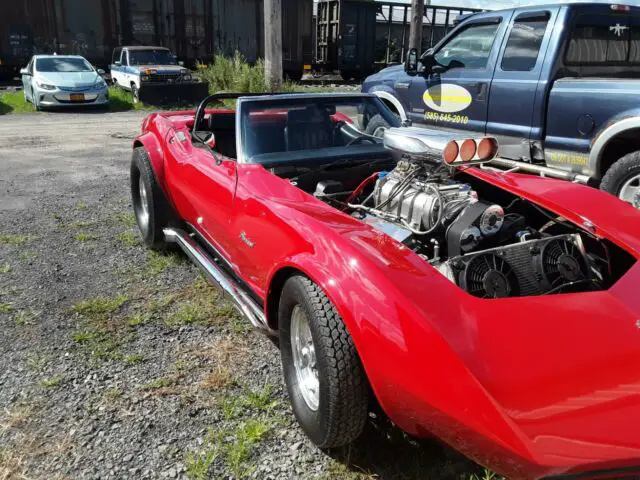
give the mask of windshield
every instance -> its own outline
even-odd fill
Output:
[[[177,65],[176,59],[174,57],[168,50],[142,50],[140,51],[129,51],[129,65],[133,66],[138,65]]]
[[[244,153],[248,162],[255,163],[262,163],[274,153],[333,148],[343,148],[359,137],[370,137],[374,132],[367,128],[374,117],[383,118],[390,126],[400,126],[400,121],[378,97],[350,96],[339,97],[327,95],[323,96],[261,100],[246,100],[241,103],[241,128]],[[368,141],[361,138],[352,145],[371,145],[374,140]]]
[[[92,66],[83,58],[75,57],[52,57],[48,58],[38,58],[36,61],[36,70],[39,72],[88,72],[93,71]]]

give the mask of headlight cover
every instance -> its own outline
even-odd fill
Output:
[[[37,87],[42,89],[45,90],[56,90],[56,86],[54,85],[44,83],[37,81],[36,82]]]

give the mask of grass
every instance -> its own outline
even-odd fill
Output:
[[[227,428],[219,430],[210,430],[205,439],[202,450],[188,452],[185,461],[186,473],[189,478],[196,480],[210,478],[210,469],[217,460],[223,461],[228,471],[235,478],[248,478],[255,470],[255,465],[251,459],[259,444],[272,429],[272,423],[265,419],[252,419],[244,422],[235,428]]]
[[[0,303],[0,313],[11,313],[13,310],[13,303]]]
[[[19,259],[23,261],[27,261],[32,260],[38,257],[38,253],[36,252],[29,251],[25,251],[21,253],[20,253],[18,257]]]
[[[114,313],[117,310],[129,299],[123,295],[118,295],[113,297],[97,297],[75,303],[72,308],[74,312],[86,317],[93,318],[102,318]]]
[[[7,274],[5,273],[10,273],[12,269],[11,265],[7,263],[0,265],[0,273]]]
[[[65,377],[61,375],[57,375],[48,379],[44,379],[40,382],[40,386],[44,388],[48,388],[57,387],[61,385]]]
[[[48,357],[44,356],[36,355],[31,355],[26,358],[26,364],[29,369],[33,371],[37,372],[41,371],[48,362],[49,361]]]
[[[96,236],[85,232],[80,232],[74,236],[77,241],[84,242],[95,240],[98,238]]]
[[[140,245],[140,239],[139,235],[134,232],[130,231],[126,231],[119,234],[115,239],[122,244],[127,247],[134,247]]]
[[[29,113],[36,112],[35,107],[30,103],[25,101],[23,91],[11,91],[9,92],[0,93],[0,115],[14,113]],[[143,110],[151,108],[141,103],[134,104],[130,93],[114,87],[109,87],[109,99],[108,110],[113,112],[135,110]]]
[[[143,390],[153,390],[164,389],[175,386],[178,380],[178,376],[170,376],[166,377],[161,377],[156,379],[142,387]]]
[[[145,361],[145,357],[143,355],[137,354],[131,354],[123,357],[124,364],[125,363],[131,365],[141,363]]]
[[[21,245],[26,243],[29,239],[29,235],[0,235],[0,244],[17,245]]]
[[[77,210],[86,210],[88,207],[87,203],[81,200],[76,203],[75,208]]]
[[[115,387],[108,390],[104,393],[104,397],[106,400],[113,401],[121,397],[123,393],[122,392],[118,387]]]
[[[133,327],[139,326],[144,324],[151,320],[151,315],[147,314],[138,314],[136,315],[128,318],[126,322],[128,326]]]
[[[201,386],[206,389],[210,389],[212,390],[229,387],[235,383],[234,378],[230,369],[225,366],[218,365],[213,371],[206,374],[201,382]]]
[[[160,274],[169,268],[179,265],[182,261],[181,257],[179,255],[172,253],[165,254],[150,250],[148,253],[147,262],[145,272],[147,275],[156,276]]]
[[[137,224],[136,219],[134,213],[130,212],[119,212],[114,215],[114,219],[119,223],[128,228],[134,228]]]

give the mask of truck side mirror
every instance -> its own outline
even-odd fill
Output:
[[[21,68],[20,71],[20,75],[30,75],[29,70],[26,68]]]
[[[416,75],[418,70],[418,53],[416,47],[409,50],[405,63],[405,72],[410,75]]]
[[[106,71],[105,73],[105,70],[99,68],[96,70],[99,75],[105,75]]]

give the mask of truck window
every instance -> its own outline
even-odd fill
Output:
[[[568,47],[565,57],[565,65],[585,66],[599,65],[606,66],[636,64],[640,63],[640,22],[638,18],[630,15],[589,15],[585,14],[578,17],[572,29]]]
[[[519,15],[515,20],[507,42],[501,65],[502,71],[531,71],[535,67],[540,48],[542,43],[550,16],[548,12],[541,12],[536,14],[527,13]]]
[[[435,60],[441,65],[448,67],[454,61],[459,62],[458,68],[479,69],[485,69],[499,26],[499,22],[491,22],[493,23],[473,24],[460,32],[446,43],[434,56]]]

